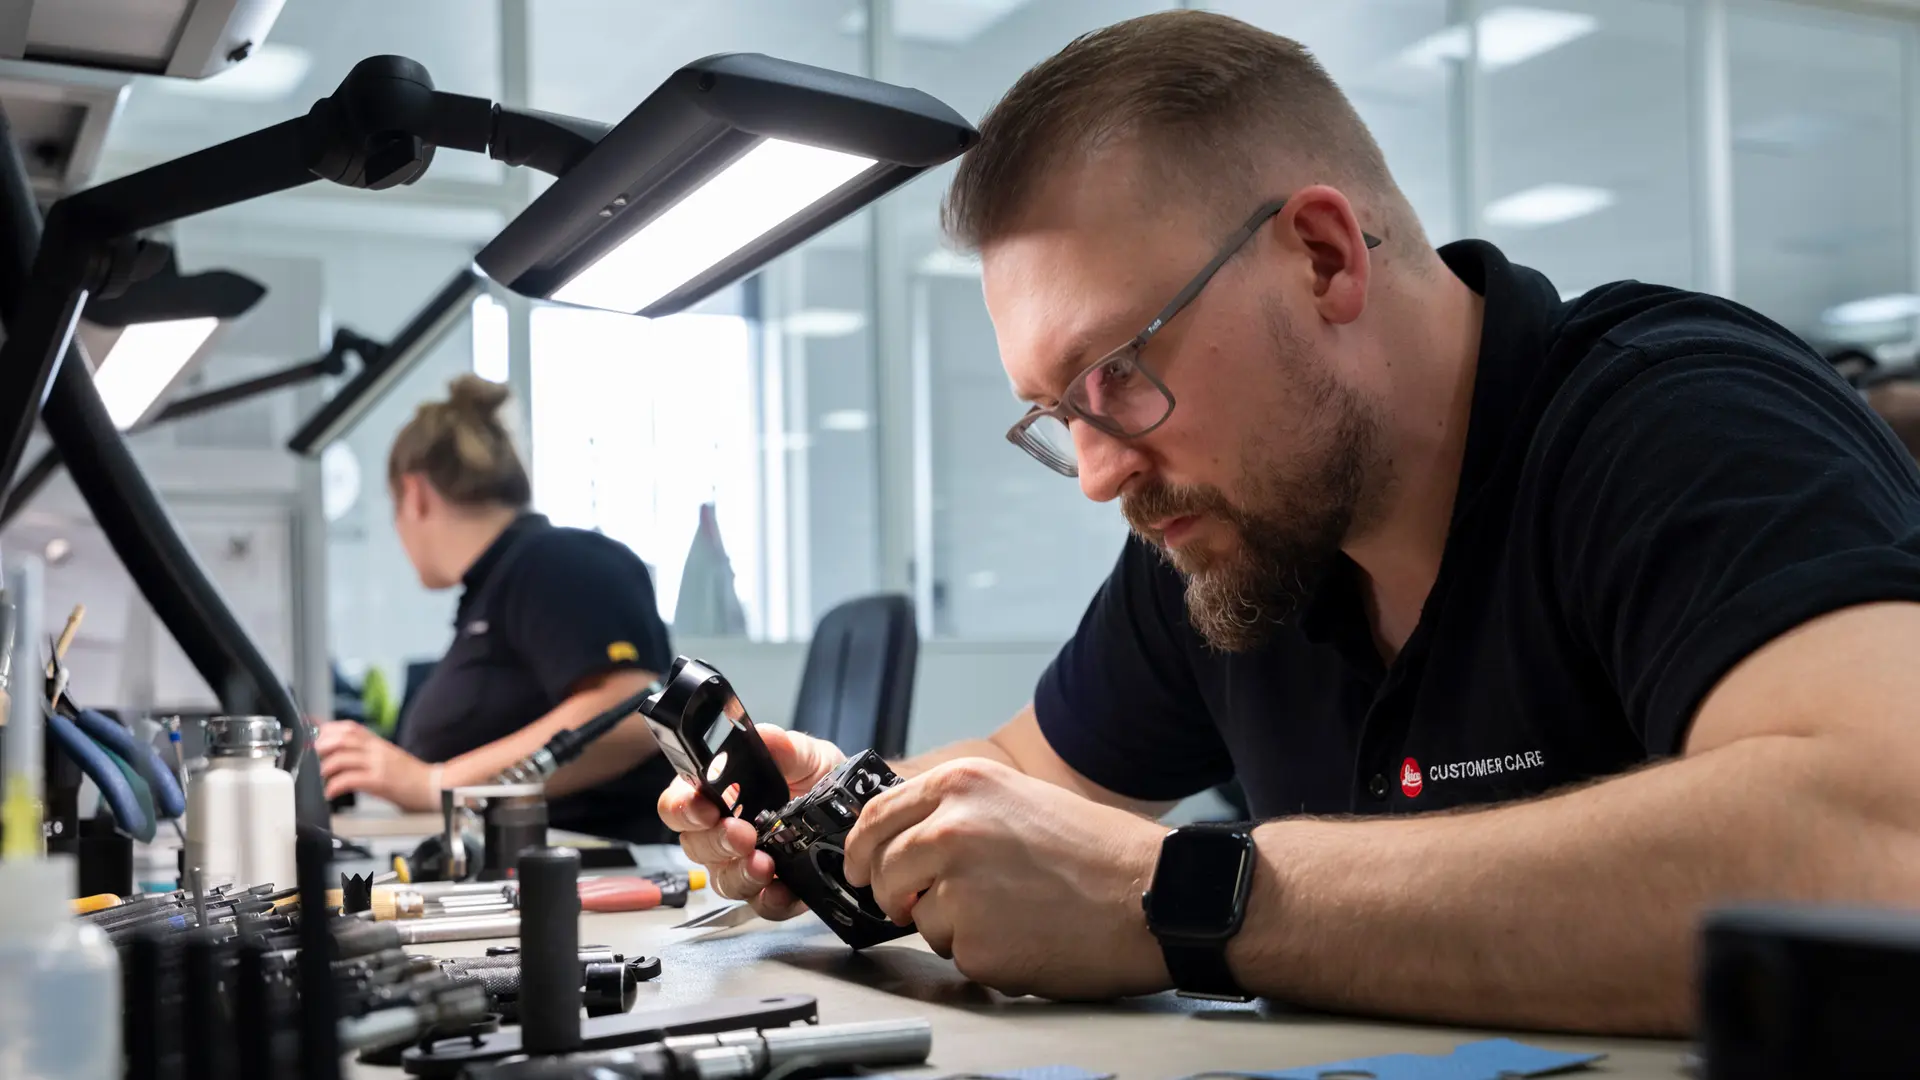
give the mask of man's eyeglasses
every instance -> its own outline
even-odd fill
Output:
[[[1162,381],[1140,361],[1141,349],[1162,327],[1194,300],[1220,268],[1286,204],[1284,198],[1265,204],[1233,234],[1219,252],[1144,329],[1126,343],[1077,373],[1054,406],[1034,406],[1007,432],[1007,439],[1050,468],[1068,477],[1077,476],[1077,454],[1068,421],[1079,420],[1117,438],[1139,438],[1161,425],[1171,413],[1176,400]],[[1382,242],[1376,237],[1362,234],[1369,250]]]

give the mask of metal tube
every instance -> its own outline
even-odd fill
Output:
[[[409,945],[515,937],[520,933],[521,921],[519,914],[415,920],[380,924],[395,927],[402,943]]]

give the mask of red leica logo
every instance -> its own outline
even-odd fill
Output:
[[[1409,798],[1418,797],[1423,787],[1423,782],[1420,767],[1414,758],[1408,756],[1402,764],[1400,783],[1403,794]]]

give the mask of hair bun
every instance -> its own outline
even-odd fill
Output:
[[[448,406],[458,413],[491,419],[510,395],[509,387],[469,373],[460,375],[449,383]]]

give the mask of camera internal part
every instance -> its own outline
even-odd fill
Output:
[[[778,877],[847,944],[856,949],[901,937],[913,930],[893,923],[874,902],[870,889],[848,885],[843,867],[845,837],[870,799],[900,780],[871,749],[850,757],[803,795],[789,800],[786,781],[726,678],[702,661],[680,656],[674,662],[662,691],[639,706],[663,752],[685,779],[726,814],[742,817],[756,827],[759,848],[771,855]]]

